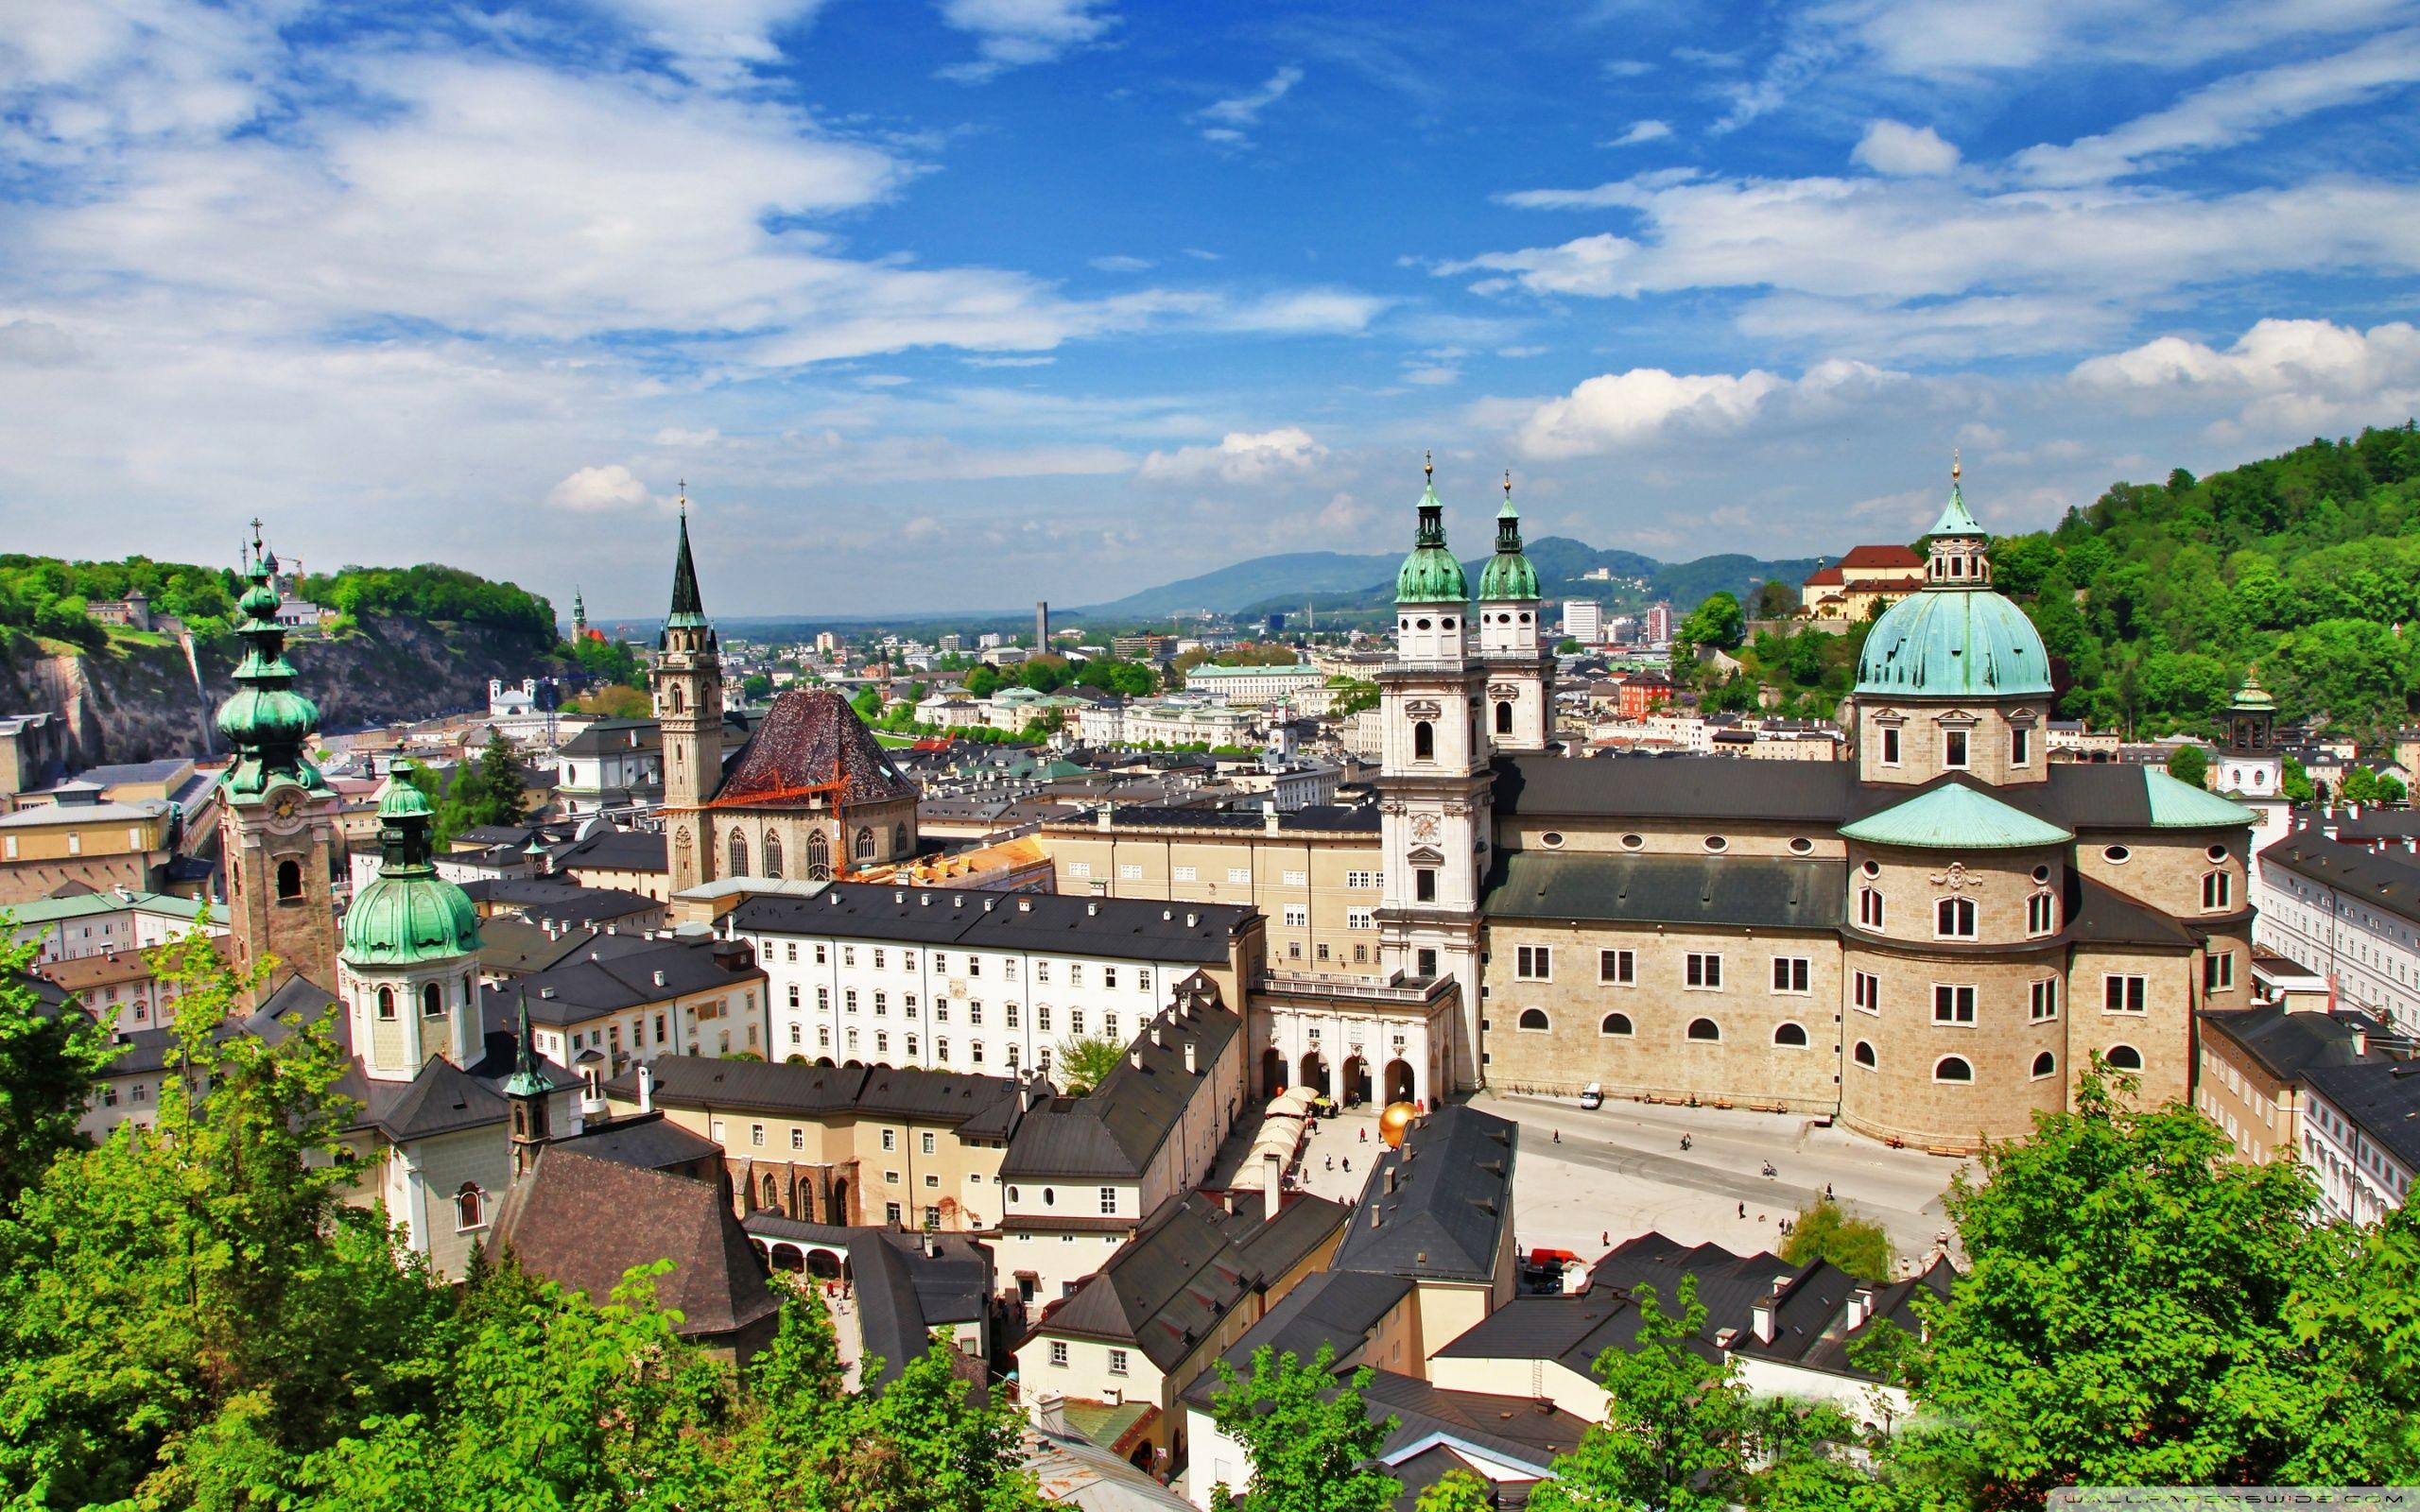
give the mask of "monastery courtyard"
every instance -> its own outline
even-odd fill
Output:
[[[1540,1247],[1567,1249],[1589,1261],[1627,1238],[1654,1228],[1685,1244],[1713,1242],[1740,1253],[1780,1248],[1780,1224],[1830,1188],[1850,1213],[1882,1223],[1902,1263],[1927,1255],[1948,1224],[1942,1197],[1964,1160],[1890,1147],[1837,1128],[1821,1128],[1803,1116],[1621,1102],[1583,1110],[1575,1101],[1482,1091],[1472,1104],[1522,1125],[1515,1178],[1516,1240],[1524,1254]],[[1349,1204],[1358,1196],[1378,1144],[1375,1109],[1364,1108],[1322,1120],[1305,1155],[1303,1189]],[[1761,1175],[1768,1160],[1776,1167],[1773,1178]]]

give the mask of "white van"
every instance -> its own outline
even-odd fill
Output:
[[[1603,1096],[1600,1084],[1592,1082],[1584,1087],[1580,1095],[1580,1105],[1582,1108],[1593,1109],[1601,1107]]]

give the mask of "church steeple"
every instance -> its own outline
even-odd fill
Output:
[[[1526,558],[1519,516],[1512,496],[1512,478],[1508,469],[1503,482],[1504,499],[1498,514],[1495,554],[1482,570],[1478,598],[1482,602],[1536,601],[1541,595],[1535,568]]]
[[[580,590],[576,585],[575,593],[573,620],[574,639],[575,643],[585,640],[588,629],[588,623],[584,606],[584,599]]]
[[[668,625],[690,627],[703,627],[706,624],[689,540],[684,482],[681,494],[678,542]]]
[[[676,893],[713,879],[713,833],[703,807],[720,789],[722,778],[722,684],[717,634],[703,612],[688,532],[684,483],[682,493],[672,597],[651,678],[654,710],[660,728],[665,809],[668,816],[670,882]]]
[[[250,584],[238,602],[244,617],[234,629],[249,648],[232,677],[238,689],[220,705],[216,726],[233,749],[235,758],[225,782],[231,796],[256,797],[280,777],[314,791],[327,791],[323,778],[303,753],[317,728],[318,711],[312,701],[293,689],[298,674],[284,654],[286,630],[275,618],[281,602],[273,582],[278,560],[262,543],[260,520],[255,519],[244,571]]]

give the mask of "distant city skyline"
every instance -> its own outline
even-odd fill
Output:
[[[1160,0],[615,0],[380,11],[287,0],[61,2],[25,9],[0,39],[0,525],[14,550],[219,560],[255,512],[315,566],[445,560],[614,617],[660,611],[675,497],[686,478],[708,607],[719,615],[896,616],[1094,603],[1268,552],[1400,546],[1430,447],[1456,548],[1481,551],[1506,466],[1530,529],[1678,561],[1720,550],[1795,558],[1913,537],[1940,505],[1953,446],[1989,528],[2036,528],[2116,481],[2207,471],[2420,411],[2420,180],[2409,166],[2420,14],[2414,4],[1863,0],[1854,5],[1293,6],[1216,12]]]

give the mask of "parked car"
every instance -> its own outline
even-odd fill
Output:
[[[1591,1109],[1600,1108],[1604,1099],[1600,1084],[1592,1082],[1584,1087],[1580,1094],[1579,1102],[1582,1108]]]

